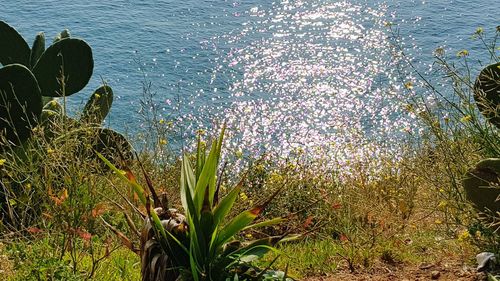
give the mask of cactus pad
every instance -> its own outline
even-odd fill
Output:
[[[480,212],[484,211],[487,209],[494,212],[500,211],[500,158],[491,158],[489,159],[485,159],[481,161],[472,169],[466,173],[462,181],[466,194],[467,199],[471,201]]]
[[[5,22],[0,21],[0,64],[5,65],[17,63],[27,66],[29,66],[30,54],[30,49],[28,45],[21,35],[13,28]]]
[[[50,46],[42,55],[35,66],[33,72],[38,81],[43,96],[58,97],[71,95],[81,90],[86,86],[92,75],[94,65],[92,55],[92,51],[89,45],[83,40],[68,38],[57,42]],[[64,83],[60,81],[64,73]],[[64,88],[61,86],[64,84]]]
[[[30,60],[30,68],[33,69],[33,68],[36,64],[41,56],[45,50],[45,36],[43,32],[41,32],[36,35],[31,51]]]
[[[476,80],[474,87],[474,98],[479,109],[484,116],[493,124],[498,127],[500,127],[500,63],[490,65],[483,69]]]
[[[42,108],[42,103],[40,91],[35,78],[31,72],[24,66],[19,64],[12,64],[0,69],[0,134],[4,135],[8,141],[18,145],[30,137],[32,132],[31,128],[37,124]]]
[[[83,115],[81,120],[84,122],[91,123],[101,124],[109,112],[113,101],[113,93],[112,88],[106,85],[103,85],[94,92],[85,106],[83,110]]]

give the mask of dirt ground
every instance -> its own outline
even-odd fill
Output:
[[[394,280],[401,281],[421,281],[425,280],[458,281],[480,281],[487,280],[487,277],[485,273],[478,273],[474,267],[456,262],[440,262],[442,263],[430,264],[422,264],[417,266],[389,265],[384,265],[377,266],[369,270],[351,273],[346,269],[330,275],[306,278],[304,281],[333,281],[337,280],[370,281],[390,281]]]

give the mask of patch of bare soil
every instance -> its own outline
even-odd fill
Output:
[[[438,262],[440,263],[415,265],[390,265],[380,264],[368,270],[350,273],[348,269],[341,269],[335,273],[319,277],[310,277],[303,280],[306,281],[332,281],[339,280],[368,281],[390,281],[394,280],[401,281],[412,281],[435,280],[446,281],[450,280],[457,281],[486,281],[487,277],[485,273],[477,272],[474,267],[457,262]]]

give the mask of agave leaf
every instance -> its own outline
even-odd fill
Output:
[[[246,254],[256,254],[262,252],[262,250],[257,250],[256,248],[262,247],[264,246],[273,248],[277,243],[281,242],[284,238],[284,236],[274,236],[270,237],[267,237],[247,242],[241,247],[232,252],[228,253],[227,252],[227,256],[233,256],[237,257],[242,256]],[[268,252],[269,250],[268,248],[262,255]],[[255,253],[251,250],[255,248]]]
[[[248,263],[255,261],[261,258],[270,251],[276,248],[274,248],[270,246],[260,245],[248,250],[248,251],[243,253],[239,258],[238,260],[243,262]]]
[[[218,239],[216,244],[221,245],[230,240],[233,236],[239,232],[252,222],[263,210],[260,205],[249,210],[245,211],[241,213],[230,221],[221,231]]]
[[[181,189],[181,199],[182,205],[185,211],[188,216],[196,216],[193,199],[193,192],[195,184],[195,178],[188,158],[185,154],[183,157],[181,175],[181,181],[180,185]]]
[[[191,273],[194,280],[195,281],[199,281],[199,279],[197,267],[196,262],[194,260],[194,255],[190,254],[190,261]]]
[[[200,217],[200,224],[202,228],[202,232],[206,235],[204,235],[207,241],[211,237],[213,229],[214,229],[214,217],[213,213],[211,209],[211,205],[209,201],[208,194],[208,190],[206,190]]]
[[[224,123],[217,144],[217,153],[216,151],[217,158],[215,170],[216,169],[221,158],[221,151],[224,138],[225,131],[226,127],[226,123]],[[216,191],[216,174],[214,171],[214,176],[211,180],[209,184],[209,187],[211,202],[213,205],[213,199],[215,195]]]
[[[207,158],[200,175],[196,183],[196,187],[194,195],[194,199],[196,210],[200,212],[205,194],[205,190],[208,186],[212,179],[215,179],[216,171],[218,163],[217,147],[217,142],[218,141],[214,140],[208,158]],[[209,198],[209,203],[213,202],[213,192]]]
[[[199,178],[204,165],[205,155],[205,148],[202,144],[201,139],[201,135],[198,135],[197,146],[197,152],[196,171],[196,179],[198,179]]]
[[[176,242],[181,248],[183,250],[188,254],[189,254],[188,250],[173,234],[168,231],[166,231],[161,223],[161,221],[159,218],[157,213],[153,209],[149,208],[150,214],[151,219],[152,217],[154,228],[155,226],[156,231],[158,231],[163,239],[164,240],[160,240],[160,242],[166,242],[168,247],[170,247],[168,244],[168,238],[169,238]],[[174,259],[177,257],[173,257]]]
[[[218,225],[224,218],[229,212],[232,208],[235,201],[241,189],[243,184],[243,180],[241,180],[239,184],[231,190],[231,192],[224,197],[221,201],[216,207],[214,211],[214,224]]]

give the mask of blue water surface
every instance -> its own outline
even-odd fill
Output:
[[[66,27],[74,37],[84,38],[93,49],[95,67],[92,81],[82,92],[67,99],[76,111],[103,80],[113,87],[117,97],[107,123],[115,129],[137,131],[142,125],[139,111],[144,82],[151,83],[161,118],[179,120],[188,132],[207,125],[206,120],[227,120],[233,132],[233,149],[275,150],[286,155],[301,147],[311,150],[333,144],[334,148],[358,147],[366,142],[367,135],[385,139],[404,129],[413,130],[411,118],[404,116],[396,101],[399,95],[394,60],[389,50],[387,22],[393,22],[413,60],[424,72],[433,64],[433,50],[441,46],[453,53],[466,48],[473,54],[481,49],[480,42],[469,39],[477,27],[483,27],[486,33],[493,34],[500,21],[500,1],[458,0],[421,1],[413,0],[286,0],[278,1],[256,0],[168,0],[152,1],[120,0],[108,1],[2,0],[0,4],[0,18],[15,27],[31,45],[36,33],[43,30],[49,40]],[[354,155],[351,149],[344,154]]]

